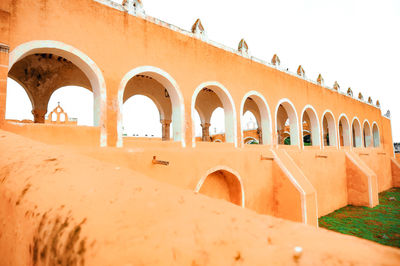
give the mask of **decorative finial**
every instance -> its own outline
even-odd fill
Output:
[[[278,56],[276,55],[278,54],[274,54],[273,59],[272,57],[271,63],[276,66],[279,66],[280,64],[280,60]]]
[[[347,91],[347,95],[353,97],[353,92],[351,88],[349,87]]]
[[[248,54],[248,46],[245,40],[244,39],[240,39],[242,40],[240,41],[238,47],[238,51],[242,53],[243,54]]]
[[[123,0],[122,4],[125,9],[129,14],[145,16],[145,13],[142,2],[141,0]]]
[[[376,102],[376,105],[379,109],[381,107],[380,102],[378,99]]]
[[[364,100],[364,98],[361,92],[359,92],[358,97],[359,100]]]
[[[373,104],[372,98],[370,96],[368,99],[368,103],[371,104]]]
[[[317,79],[317,83],[323,86],[324,84],[324,80],[321,74],[319,74]]]
[[[386,114],[384,116],[388,118],[391,118],[391,114],[390,110],[387,110]]]
[[[335,81],[333,87],[334,90],[339,91],[340,87],[340,86],[337,81]]]
[[[205,30],[202,24],[200,19],[197,19],[195,23],[193,25],[191,29],[192,33],[196,34],[197,35],[203,35],[205,34]]]
[[[297,70],[297,74],[302,77],[304,78],[305,76],[305,72],[302,66],[300,64]]]

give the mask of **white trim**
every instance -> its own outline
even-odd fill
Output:
[[[246,143],[247,145],[246,140],[253,140],[258,142],[260,141],[256,139],[253,137],[249,136],[245,138],[243,138],[243,142],[245,145]]]
[[[275,131],[274,133],[275,135],[278,129],[277,121],[278,113],[279,106],[282,104],[282,105],[286,103],[290,105],[294,112],[295,118],[295,123],[293,123],[293,124],[296,128],[297,132],[293,132],[292,131],[292,123],[290,123],[290,130],[291,140],[291,145],[295,146],[296,145],[300,148],[300,141],[299,124],[298,115],[295,107],[293,103],[287,98],[282,98],[284,99],[279,100],[276,106],[275,111]],[[297,133],[297,138],[296,136],[297,142],[298,143],[294,145],[292,143],[293,143],[292,139],[292,134],[296,134]],[[290,115],[286,109],[284,105],[283,107],[284,107],[290,121],[293,120],[289,117]],[[277,144],[279,143],[275,143],[273,144]]]
[[[269,106],[266,100],[262,94],[257,91],[253,90],[248,92],[247,92],[242,99],[240,110],[240,115],[241,135],[241,139],[243,139],[244,138],[243,131],[244,130],[243,117],[244,106],[246,101],[248,97],[254,96],[258,97],[263,102],[263,106],[260,106],[257,100],[253,99],[255,102],[259,110],[260,114],[260,120],[261,125],[257,125],[261,128],[263,137],[263,143],[268,145],[273,144],[272,141],[272,125],[271,114]],[[269,120],[267,121],[263,121],[263,117],[265,120],[265,114],[262,114],[266,111],[268,116],[267,118]],[[264,138],[268,134],[266,133],[270,133],[268,138]],[[265,122],[267,123],[267,128],[263,128],[265,127]],[[265,129],[269,132],[264,133]],[[262,108],[265,108],[266,106],[266,110],[262,110]]]
[[[172,113],[173,139],[176,141],[181,141],[182,147],[186,147],[185,136],[185,115],[184,100],[181,92],[177,83],[168,73],[161,69],[153,66],[141,66],[133,69],[128,72],[122,79],[119,86],[118,91],[118,107],[117,130],[118,138],[117,143],[117,147],[123,147],[122,128],[122,116],[123,98],[126,86],[129,81],[135,76],[141,74],[145,74],[153,78],[163,85],[168,92],[170,96],[172,109]]]
[[[199,192],[202,186],[207,178],[210,174],[220,170],[223,170],[228,172],[234,175],[238,180],[240,184],[241,190],[241,207],[244,208],[245,208],[245,195],[243,183],[242,178],[241,178],[239,173],[228,166],[218,165],[206,171],[206,172],[201,178],[197,184],[194,190],[194,192]]]
[[[339,127],[342,117],[344,117],[347,123],[348,131],[348,146],[345,145],[345,141],[344,140],[345,134],[343,134],[343,147],[352,147],[352,129],[350,123],[350,121],[345,113],[341,113],[343,114],[340,114],[337,125],[338,127],[338,131],[337,129],[338,135],[337,133],[339,149],[341,147],[340,140],[340,132]]]
[[[275,161],[281,169],[284,172],[291,182],[301,194],[301,201],[302,217],[302,221],[305,225],[306,224],[308,223],[307,214],[306,194],[306,193],[294,177],[280,159],[279,157],[273,149],[269,150],[273,153]]]
[[[314,119],[317,119],[313,123],[312,119],[313,120],[307,112],[308,116],[309,116],[311,125],[310,124],[312,142],[313,144],[312,146],[319,146],[321,150],[322,147],[321,142],[321,135],[320,124],[319,119],[317,113],[315,109],[312,105],[308,104],[306,104],[302,111],[300,125],[301,123],[301,134],[302,146],[304,147],[303,125],[303,117],[305,112],[309,109],[311,109],[314,113]],[[315,122],[317,123],[317,131],[318,135],[316,136],[314,136],[315,132],[314,133],[313,124]],[[318,141],[317,145],[314,144],[315,141],[315,140],[319,140]]]
[[[227,89],[220,83],[216,81],[209,81],[201,84],[196,88],[192,96],[191,105],[192,130],[192,147],[196,147],[195,131],[194,118],[195,120],[194,114],[195,106],[197,97],[203,88],[208,87],[213,87],[217,88],[214,92],[219,98],[223,105],[225,120],[225,142],[233,142],[235,147],[239,146],[238,145],[237,138],[237,128],[236,111],[234,102],[232,97]]]
[[[101,70],[88,56],[79,50],[69,45],[62,42],[49,40],[36,40],[34,41],[27,42],[18,46],[10,53],[9,60],[9,71],[16,62],[30,55],[43,52],[50,53],[66,58],[79,68],[86,76],[89,80],[93,91],[94,101],[94,125],[100,127],[100,146],[107,146],[107,129],[106,125],[107,117],[107,93],[105,81]]]
[[[289,159],[297,169],[302,175],[305,181],[306,182],[308,183],[310,187],[312,187],[314,194],[315,192],[316,208],[316,216],[317,222],[318,220],[318,208],[317,191],[309,180],[305,175],[303,171],[302,171],[298,165],[293,159],[287,152],[285,149],[284,152],[288,157]],[[317,223],[317,228],[318,226],[318,222]]]
[[[349,157],[349,155],[347,156],[359,169],[361,171],[367,176],[368,180],[368,186],[369,196],[368,194],[369,201],[369,205],[372,209],[373,205],[373,201],[372,188],[372,184],[371,175],[363,169],[365,168],[361,166],[360,165],[351,155]],[[364,166],[368,168],[368,169],[372,171],[367,165]],[[361,162],[365,164],[362,160]],[[355,156],[359,156],[357,155],[355,154]],[[378,185],[377,188],[378,190]]]
[[[335,140],[335,145],[328,145],[331,146],[336,146],[336,147],[338,150],[340,145],[339,143],[340,139],[338,142],[337,133],[338,129],[336,125],[336,122],[335,117],[332,111],[328,109],[326,110],[325,110],[321,117],[321,129],[322,127],[321,134],[321,145],[323,148],[325,147],[323,137],[324,136],[323,131],[324,131],[323,120],[325,116],[325,115],[329,113],[332,116],[334,124]],[[331,135],[330,132],[328,132],[329,136]],[[327,118],[327,120],[329,126],[329,122]]]

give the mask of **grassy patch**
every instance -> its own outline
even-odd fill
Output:
[[[319,226],[334,231],[359,237],[377,242],[381,244],[400,248],[400,188],[393,188],[379,194],[379,205],[373,208],[359,207],[349,205],[319,219]]]

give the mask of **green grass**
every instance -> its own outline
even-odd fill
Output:
[[[319,226],[331,230],[345,234],[351,235],[377,242],[381,244],[400,248],[400,188],[393,188],[379,194],[379,205],[373,208],[359,207],[349,205],[319,219]],[[392,196],[396,200],[389,200]]]

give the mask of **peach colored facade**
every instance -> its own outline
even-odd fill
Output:
[[[270,64],[247,55],[247,43],[241,40],[238,51],[224,47],[207,39],[200,26],[195,24],[191,33],[107,0],[76,0],[72,1],[42,0],[37,1],[19,0],[1,0],[0,6],[0,128],[54,145],[62,145],[103,161],[130,168],[149,177],[181,187],[227,200],[255,211],[317,226],[318,218],[348,204],[372,207],[378,204],[378,192],[400,185],[400,164],[394,158],[390,119],[381,115],[379,107],[324,85],[321,77],[315,82],[307,79],[301,66],[296,75],[280,68],[276,56]],[[39,123],[46,112],[47,97],[37,94],[29,81],[24,82],[24,72],[19,63],[42,56],[44,62],[64,60],[69,84],[87,87],[94,94],[94,127]],[[159,107],[163,128],[163,139],[168,141],[127,138],[122,137],[122,104],[131,95],[148,93]],[[34,108],[36,124],[19,123],[5,120],[7,78],[11,75],[26,87]],[[204,129],[208,130],[210,114],[216,107],[223,107],[225,114],[225,128],[224,143],[202,142],[194,137],[193,111],[198,111]],[[254,111],[262,138],[261,145],[245,145],[242,121],[245,110]],[[290,129],[290,145],[281,145],[286,127]],[[303,147],[303,136],[311,134],[312,146]],[[152,157],[169,162],[168,166],[153,164]],[[85,78],[78,73],[76,82],[67,74],[83,72]],[[54,81],[52,91],[65,84]],[[145,85],[157,89],[153,91],[139,90]],[[304,124],[309,125],[309,133],[305,132]],[[169,126],[174,134],[169,137]]]

